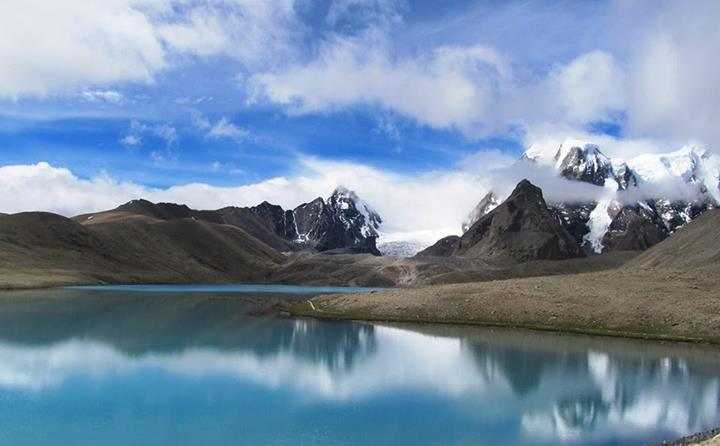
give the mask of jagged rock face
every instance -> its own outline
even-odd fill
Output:
[[[579,245],[583,246],[585,237],[589,233],[588,222],[592,211],[597,203],[577,204],[551,203],[548,208],[558,222],[566,229]]]
[[[462,224],[462,230],[464,234],[479,218],[496,208],[499,202],[495,194],[491,191],[486,194],[479,202],[471,212]]]
[[[166,220],[191,218],[191,219],[239,227],[251,235],[277,250],[314,249],[321,251],[328,251],[381,254],[376,245],[378,230],[382,222],[381,216],[362,200],[352,191],[340,187],[326,200],[318,198],[309,203],[302,204],[293,210],[284,210],[282,207],[265,202],[252,208],[229,207],[213,211],[198,211],[183,205],[164,203],[155,204],[146,200],[133,200],[115,210]]]
[[[614,169],[614,177],[617,183],[620,190],[626,190],[632,187],[637,187],[639,183],[636,174],[624,163],[623,163]]]
[[[302,205],[294,210],[298,231],[298,241],[310,245],[320,251],[348,250],[350,252],[361,252],[380,255],[376,245],[378,235],[377,231],[382,223],[381,217],[352,191],[340,187],[325,201],[319,198],[310,203]]]
[[[459,246],[460,238],[461,237],[452,235],[441,239],[431,246],[423,250],[416,254],[417,257],[448,257],[456,253]]]
[[[281,206],[271,204],[266,201],[257,206],[250,208],[250,210],[268,224],[276,234],[285,239],[290,241],[296,239],[298,235],[293,211],[284,211]]]
[[[311,240],[316,240],[320,235],[318,231],[318,227],[325,208],[325,203],[323,199],[319,197],[309,203],[302,204],[293,210],[294,220],[296,224],[297,240],[300,243],[306,243]]]
[[[615,215],[602,240],[602,244],[606,250],[645,250],[665,239],[670,233],[655,209],[651,205],[643,203],[632,206],[624,206]]]
[[[451,254],[463,256],[483,258],[489,260],[511,260],[520,262],[543,259],[557,260],[584,256],[583,252],[575,240],[555,218],[548,208],[540,189],[524,179],[517,186],[508,199],[480,219],[460,238]]]

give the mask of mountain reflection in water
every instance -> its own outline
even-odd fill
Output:
[[[142,442],[148,444],[432,444],[638,444],[706,429],[720,423],[720,355],[713,348],[481,328],[401,325],[392,326],[245,316],[242,300],[209,295],[139,296],[100,296],[67,291],[55,292],[5,293],[0,302],[0,441],[16,444],[125,444]]]

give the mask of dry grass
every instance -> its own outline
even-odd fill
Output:
[[[720,343],[720,273],[711,268],[693,272],[652,269],[617,269],[598,272],[434,286],[412,289],[397,289],[369,295],[338,295],[318,297],[312,300],[315,310],[305,303],[290,308],[293,313],[323,318],[341,318],[380,321],[429,322],[521,327],[549,330],[648,338],[699,341]]]

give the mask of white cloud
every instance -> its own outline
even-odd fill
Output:
[[[99,2],[89,2],[81,0],[70,0],[59,2],[40,0],[4,0],[0,5],[0,58],[4,63],[0,64],[0,96],[42,95],[90,85],[99,85],[122,81],[149,82],[155,72],[167,65],[162,44],[157,38],[152,24],[146,15],[134,5],[141,2],[126,0],[115,0]]]
[[[247,130],[234,124],[224,116],[214,123],[199,112],[193,112],[192,117],[194,125],[199,129],[205,132],[206,137],[216,139],[227,138],[237,140],[246,139],[251,133]]]
[[[250,134],[247,130],[237,126],[225,118],[223,117],[208,130],[207,136],[213,138],[228,138],[238,140],[247,138]]]
[[[720,26],[720,2],[699,0],[688,4],[677,2],[665,2],[650,24],[638,31],[639,37],[631,41],[631,58],[628,65],[630,98],[627,109],[631,133],[642,135],[650,135],[657,138],[698,139],[720,147],[720,128],[717,124],[717,118],[720,114],[720,89],[717,84],[720,77]]]
[[[138,135],[131,135],[133,134],[123,137],[120,141],[122,145],[129,147],[133,147],[138,146],[142,144],[142,138]]]
[[[87,101],[92,102],[104,101],[109,103],[118,104],[122,102],[124,98],[120,92],[113,90],[87,90],[80,93],[80,97]]]
[[[178,136],[177,129],[173,126],[166,124],[158,124],[150,127],[150,131],[151,131],[157,136],[165,141],[168,146],[174,145],[178,141]]]
[[[336,38],[324,45],[317,58],[308,63],[289,67],[280,71],[257,74],[250,79],[259,96],[288,107],[291,112],[312,113],[360,104],[376,105],[411,117],[424,124],[440,128],[455,126],[466,129],[481,126],[491,118],[488,114],[494,102],[494,90],[493,83],[507,74],[507,68],[501,57],[490,49],[482,46],[462,47],[443,46],[416,57],[392,57],[384,37],[373,31],[354,38]]]
[[[547,80],[541,87],[545,96],[544,100],[551,112],[551,118],[560,117],[559,121],[581,124],[601,120],[608,120],[612,112],[622,110],[625,103],[625,86],[623,72],[611,54],[598,51],[594,51],[578,57],[565,66],[561,66],[550,74]]]
[[[463,25],[468,30],[454,35],[453,47],[433,38],[433,27],[413,35],[421,40],[409,46],[399,38],[405,28],[401,21],[389,26],[380,13],[375,24],[359,35],[332,35],[321,42],[318,52],[304,61],[278,66],[249,78],[258,96],[285,107],[291,113],[319,113],[360,105],[374,105],[392,111],[434,128],[457,128],[472,138],[550,124],[571,126],[576,129],[598,121],[620,121],[628,137],[682,140],[697,139],[720,147],[720,128],[714,121],[720,110],[720,60],[716,57],[720,48],[720,3],[710,0],[699,0],[690,6],[678,2],[658,1],[649,8],[647,2],[616,2],[597,6],[596,17],[590,24],[584,16],[571,23],[565,15],[560,30],[552,30],[555,45],[561,37],[568,43],[561,51],[553,47],[535,57],[518,50],[517,41],[528,42],[538,30],[532,19],[547,20],[547,8],[530,6],[503,8],[502,26],[526,21],[535,28],[504,46],[503,41],[481,29],[473,39],[472,20],[485,23],[479,15]],[[373,0],[346,0],[335,4],[338,12],[329,15],[334,21],[354,10],[379,13]],[[398,6],[391,1],[389,11],[399,11]],[[490,27],[498,35],[506,32]],[[585,10],[578,6],[576,15]]]
[[[436,47],[414,56],[397,57],[382,31],[375,29],[358,37],[332,39],[324,45],[316,58],[307,63],[282,68],[278,71],[257,74],[250,79],[257,96],[285,106],[290,113],[314,113],[362,104],[375,105],[414,119],[422,124],[437,128],[456,128],[471,136],[482,136],[545,122],[561,122],[576,125],[612,118],[613,114],[622,110],[625,103],[625,83],[623,70],[611,54],[599,51],[583,54],[563,65],[559,65],[545,76],[528,80],[518,79],[510,68],[511,62],[491,48],[477,45]]]
[[[142,134],[149,134],[163,140],[167,148],[175,145],[179,138],[177,128],[169,124],[163,123],[146,123],[136,120],[132,120],[130,124],[130,130],[128,135],[121,139],[121,142],[126,145],[131,146],[142,144]]]
[[[0,60],[13,62],[0,64],[0,97],[42,96],[82,91],[92,86],[111,85],[126,82],[152,83],[159,71],[168,68],[177,54],[204,56],[223,54],[237,59],[249,66],[265,64],[277,57],[286,57],[295,31],[294,0],[263,1],[251,0],[207,0],[190,3],[183,0],[114,0],[98,1],[72,0],[57,1],[35,0],[5,0],[0,3]]]
[[[226,0],[212,1],[206,0],[190,8],[178,19],[171,23],[164,23],[156,26],[159,37],[174,50],[201,56],[223,54],[240,60],[249,67],[264,66],[277,59],[283,59],[295,51],[293,42],[301,28],[296,18],[294,8],[295,0],[277,0],[269,1],[247,0]]]

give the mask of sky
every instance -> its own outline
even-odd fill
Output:
[[[0,199],[0,212],[43,210],[69,215],[112,208],[133,198],[178,202],[205,210],[230,205],[252,205],[267,200],[289,208],[329,193],[340,184],[353,189],[384,216],[387,238],[429,238],[458,231],[463,218],[498,178],[490,173],[511,165],[531,143],[557,144],[569,137],[600,142],[607,155],[625,158],[641,153],[669,151],[690,143],[720,148],[720,3],[715,0],[534,1],[286,0],[5,0],[0,3]]]

